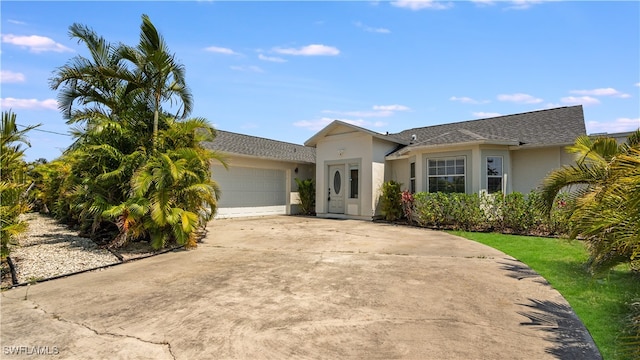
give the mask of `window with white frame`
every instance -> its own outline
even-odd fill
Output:
[[[457,193],[465,193],[466,189],[466,175],[465,156],[455,157],[428,159],[427,164],[428,192],[434,192]]]
[[[410,187],[409,191],[412,193],[415,193],[416,191],[416,175],[415,162],[411,162],[410,165]]]
[[[358,197],[359,183],[359,170],[357,165],[350,165],[349,169],[350,193],[349,197],[353,199],[357,199]]]
[[[487,193],[494,193],[502,191],[503,185],[503,158],[499,156],[490,156],[486,158],[487,172]]]

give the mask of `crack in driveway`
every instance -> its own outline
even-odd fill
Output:
[[[163,346],[167,346],[167,349],[173,360],[176,360],[176,357],[174,353],[170,343],[168,341],[158,342],[143,339],[137,336],[131,335],[114,333],[106,331],[105,332],[101,332],[93,328],[86,324],[73,321],[65,318],[55,313],[51,313],[46,310],[33,300],[23,299],[28,301],[34,305],[34,309],[40,310],[46,315],[58,321],[73,325],[82,327],[90,331],[99,336],[108,336],[120,338],[127,338],[136,340],[145,343],[155,345]]]

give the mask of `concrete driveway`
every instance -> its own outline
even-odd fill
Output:
[[[210,224],[208,235],[195,251],[178,251],[93,272],[3,292],[1,307],[2,358],[33,358],[36,352],[54,355],[56,359],[348,359],[597,359],[601,358],[587,331],[558,292],[523,264],[494,249],[441,232],[369,222],[281,216],[249,219],[217,220]]]

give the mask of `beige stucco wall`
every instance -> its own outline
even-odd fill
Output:
[[[372,159],[372,190],[371,215],[380,215],[379,204],[379,200],[381,193],[381,188],[385,180],[386,166],[385,157],[398,146],[396,145],[398,144],[376,138],[372,138],[373,142],[372,147],[373,158]]]
[[[415,162],[416,156],[412,156],[407,159],[393,160],[388,160],[385,169],[385,179],[389,180],[393,180],[402,184],[402,190],[409,190],[410,172],[410,163]]]
[[[527,193],[539,186],[544,178],[553,170],[565,165],[573,163],[573,157],[564,150],[564,147],[559,146],[557,147],[516,150],[512,151],[512,177],[513,191]]]

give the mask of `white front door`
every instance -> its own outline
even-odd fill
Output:
[[[344,196],[346,184],[344,177],[344,165],[333,165],[329,167],[329,184],[328,193],[329,213],[344,214]]]

